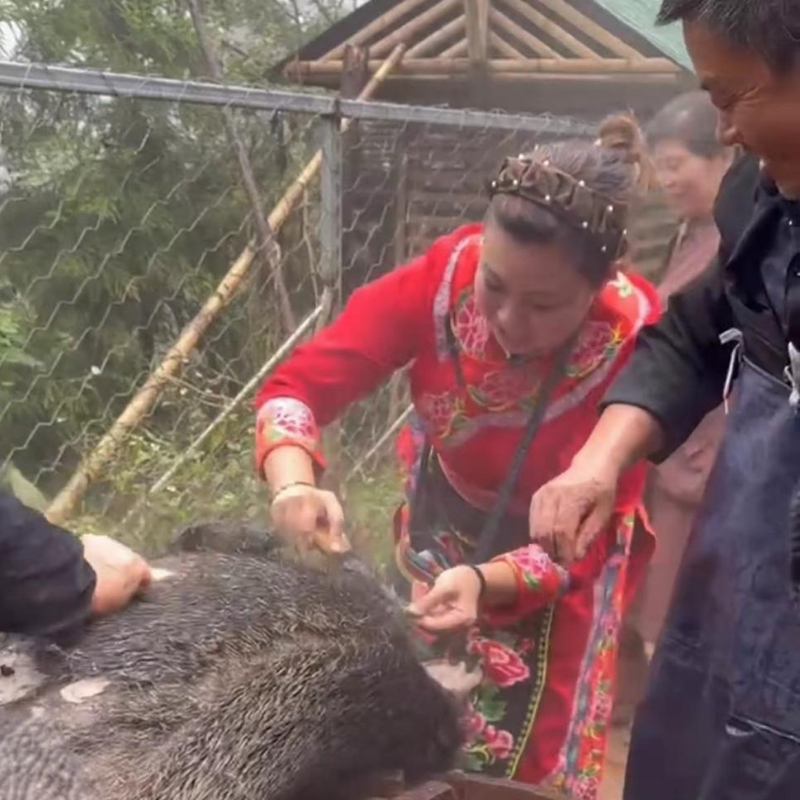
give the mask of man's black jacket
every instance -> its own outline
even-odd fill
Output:
[[[744,351],[749,359],[783,381],[788,360],[787,343],[790,336],[800,347],[800,244],[797,205],[783,200],[774,184],[761,176],[757,162],[749,156],[737,161],[725,178],[715,208],[715,217],[722,239],[716,263],[688,287],[670,298],[668,309],[659,322],[643,331],[631,361],[604,398],[604,405],[623,403],[644,408],[660,420],[665,434],[665,448],[653,459],[660,462],[682,444],[707,413],[721,403],[733,345],[721,343],[720,336],[728,330],[739,329],[744,336]],[[777,281],[779,285],[777,293],[767,289]]]
[[[81,543],[69,533],[51,524],[41,515],[29,509],[12,496],[0,490],[0,632],[28,634],[61,643],[73,640],[82,630],[88,618],[96,580],[94,571],[84,559]]]

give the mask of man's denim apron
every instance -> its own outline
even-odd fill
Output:
[[[789,402],[791,389],[744,359],[735,386],[724,441],[685,555],[668,619],[653,661],[649,689],[635,721],[624,800],[800,800],[800,613],[791,582],[790,546],[791,540],[790,503],[800,480],[800,416]]]

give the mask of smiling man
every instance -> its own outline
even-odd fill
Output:
[[[715,210],[722,242],[717,266],[672,300],[664,318],[640,337],[635,355],[606,398],[599,423],[568,471],[536,493],[531,506],[531,534],[568,558],[580,557],[609,514],[618,476],[642,455],[658,462],[675,450],[724,395],[730,402],[724,441],[688,546],[662,638],[653,661],[649,690],[636,718],[624,800],[786,800],[800,796],[800,401],[800,34],[800,0],[662,0],[660,22],[683,24],[686,43],[700,80],[720,112],[719,136],[726,145],[740,145],[747,153],[727,175]]]

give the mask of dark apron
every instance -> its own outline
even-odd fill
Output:
[[[624,800],[793,800],[800,797],[800,611],[792,589],[790,504],[800,479],[800,417],[789,404],[790,388],[744,360],[736,383],[725,437],[683,560],[669,615],[652,664],[650,684],[634,725]]]

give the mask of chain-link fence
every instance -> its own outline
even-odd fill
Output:
[[[77,529],[111,531],[145,549],[177,526],[198,517],[261,516],[265,497],[252,468],[252,398],[260,381],[296,342],[325,322],[354,289],[423,250],[434,237],[484,214],[483,183],[504,155],[515,154],[544,139],[588,133],[584,124],[569,120],[389,105],[331,97],[6,63],[0,65],[0,234],[0,481]],[[354,407],[328,435],[333,479],[345,490],[353,518],[380,528],[400,493],[390,446],[409,404],[401,375],[374,396]]]

